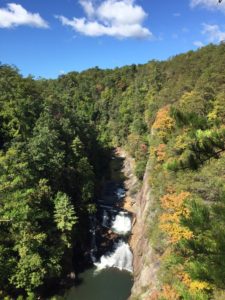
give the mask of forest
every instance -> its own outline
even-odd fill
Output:
[[[102,70],[97,67],[81,72],[71,72],[52,80],[22,76],[16,67],[2,64],[0,66],[0,299],[36,299],[45,292],[46,287],[57,282],[72,270],[70,265],[77,266],[75,251],[83,253],[88,241],[89,217],[96,212],[95,200],[107,169],[112,148],[123,147],[136,161],[135,174],[142,181],[147,163],[151,170],[150,184],[154,201],[154,220],[149,223],[149,240],[161,261],[158,290],[152,299],[167,300],[185,299],[190,300],[225,299],[225,293],[225,89],[225,42],[219,45],[211,45],[173,57],[165,61],[151,61],[143,65],[132,65],[119,68]]]

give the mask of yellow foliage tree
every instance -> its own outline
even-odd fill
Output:
[[[174,244],[178,242],[182,239],[189,239],[193,237],[193,233],[186,227],[181,224],[181,218],[188,218],[190,213],[189,209],[186,206],[185,201],[191,194],[187,192],[182,192],[178,194],[174,193],[164,195],[161,199],[161,206],[164,211],[160,218],[160,226],[161,230],[167,233],[169,237],[170,242]]]
[[[175,124],[175,120],[171,117],[169,113],[170,109],[170,106],[168,105],[159,110],[156,116],[156,118],[152,127],[153,131],[154,129],[158,131],[158,135],[163,138],[174,128]]]
[[[193,294],[199,291],[208,290],[212,289],[211,288],[210,284],[204,281],[194,280],[192,280],[188,274],[184,271],[180,271],[179,273],[178,271],[178,276],[181,281],[188,289],[191,294]]]

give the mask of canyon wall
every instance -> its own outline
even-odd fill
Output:
[[[124,151],[120,150],[118,154],[124,158],[124,169],[123,171],[126,177],[125,185],[127,190],[124,207],[133,213],[133,225],[130,243],[133,253],[134,284],[130,298],[132,300],[139,299],[137,300],[153,299],[158,285],[157,273],[159,268],[160,262],[159,256],[156,254],[149,241],[150,223],[154,213],[153,204],[153,198],[149,181],[151,170],[151,162],[147,164],[145,173],[142,184],[138,181],[134,174],[134,168],[135,164],[133,159]]]

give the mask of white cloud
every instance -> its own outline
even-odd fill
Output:
[[[218,25],[203,24],[203,27],[202,34],[206,35],[207,41],[213,43],[218,43],[224,41],[225,41],[225,31],[222,31]]]
[[[132,24],[130,25],[139,24],[143,22],[143,21],[147,16],[142,7],[134,4],[134,1],[130,0],[121,0],[119,1],[107,0],[102,2],[102,3],[98,8],[96,12],[97,16],[103,21],[109,21],[115,24],[118,24],[123,25],[121,24],[127,25]]]
[[[95,37],[105,35],[114,37],[119,38],[129,38],[133,37],[138,38],[146,38],[152,36],[152,34],[148,28],[142,26],[147,14],[141,6],[135,4],[135,0],[105,0],[99,5],[95,5],[94,0],[81,0],[79,1],[83,8],[86,15],[86,17],[80,18],[74,18],[71,20],[63,16],[56,16],[61,21],[63,25],[70,26],[76,31],[87,36],[93,36]]]
[[[220,3],[219,4],[218,0],[191,0],[190,4],[192,8],[193,7],[200,6],[204,8],[215,10],[220,10],[224,12],[225,12],[225,1],[223,1]]]
[[[204,45],[205,44],[200,41],[196,41],[192,43],[194,44],[193,45],[199,48],[203,47]]]
[[[26,25],[35,27],[44,28],[48,28],[48,25],[46,21],[42,19],[40,15],[37,13],[30,13],[19,4],[13,3],[9,3],[6,8],[0,8],[0,28],[9,28],[18,26],[22,25]]]
[[[79,2],[80,4],[83,8],[85,12],[88,16],[89,17],[93,16],[95,11],[93,4],[91,1],[81,0]]]

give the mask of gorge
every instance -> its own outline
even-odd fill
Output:
[[[82,279],[81,284],[74,288],[65,295],[65,299],[84,299],[88,300],[95,299],[116,299],[120,300],[127,299],[130,295],[132,284],[133,260],[133,256],[128,242],[132,227],[132,214],[123,209],[123,202],[126,192],[122,185],[126,184],[121,179],[126,180],[120,168],[123,163],[124,158],[118,157],[118,152],[116,150],[110,165],[111,174],[104,184],[103,191],[101,195],[101,200],[97,202],[99,212],[93,217],[95,221],[91,223],[92,242],[91,243],[91,257],[94,267],[80,275]],[[112,244],[106,252],[99,255],[98,250],[102,246],[95,242],[100,239],[100,243],[108,243],[107,238],[113,240]],[[104,230],[109,230],[109,235],[102,239],[101,236]]]
[[[225,148],[225,43],[219,45],[211,45],[173,57],[166,61],[151,61],[147,64],[126,66],[112,70],[102,70],[97,67],[81,72],[71,72],[60,76],[56,79],[35,79],[30,76],[24,78],[15,67],[0,64],[0,262],[0,299],[66,299],[133,300],[220,300],[225,298],[224,274],[225,224],[224,182]]]

